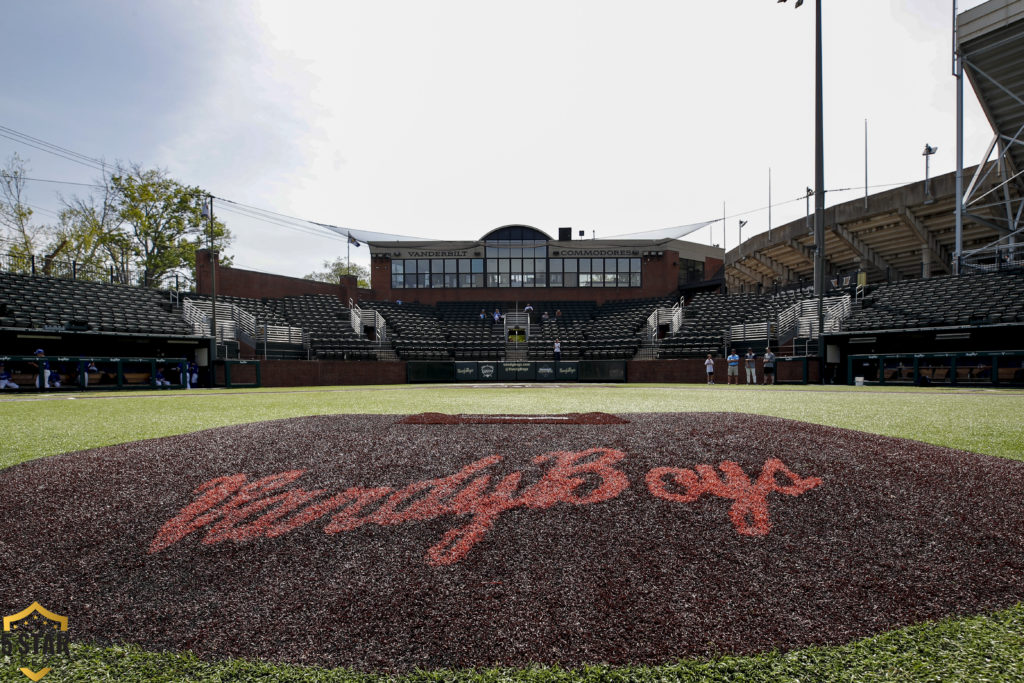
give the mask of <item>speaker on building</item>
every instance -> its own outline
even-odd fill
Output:
[[[572,227],[559,227],[559,241],[571,241],[572,237]]]

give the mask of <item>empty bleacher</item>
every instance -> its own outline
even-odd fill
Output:
[[[878,286],[868,293],[846,322],[843,329],[862,331],[895,330],[928,327],[947,327],[1024,322],[1024,272],[1018,270],[975,274],[961,277],[952,276],[902,281]]]
[[[169,335],[193,336],[192,330],[172,308],[166,292],[128,286],[6,273],[0,273],[0,327],[101,332],[124,334]]]
[[[284,324],[303,328],[308,335],[311,353],[318,358],[348,360],[378,360],[378,354],[375,342],[361,336],[353,329],[348,308],[335,296],[318,294],[293,296],[265,300],[268,311]]]

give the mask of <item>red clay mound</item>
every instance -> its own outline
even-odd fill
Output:
[[[0,614],[13,614],[35,600],[70,619],[73,640],[102,643],[131,641],[152,649],[189,649],[210,658],[235,656],[380,670],[544,663],[659,663],[711,652],[742,653],[841,642],[923,620],[1004,608],[1024,599],[1024,464],[911,442],[779,419],[737,414],[629,414],[621,424],[511,423],[412,424],[396,416],[322,416],[238,426],[42,459],[0,471]]]

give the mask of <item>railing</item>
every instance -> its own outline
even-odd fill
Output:
[[[815,338],[819,337],[818,299],[806,299],[792,305],[777,316],[777,331],[779,344],[785,344],[795,338]],[[848,294],[838,297],[825,297],[821,299],[822,313],[824,320],[824,329],[826,333],[839,331],[842,323],[851,314],[851,299]]]
[[[385,344],[387,341],[387,329],[386,322],[382,315],[377,311],[373,309],[368,309],[364,310],[355,303],[352,298],[348,298],[350,323],[354,332],[362,339],[365,335],[365,331],[366,327],[372,327],[375,332],[375,339],[378,344]]]
[[[508,340],[509,329],[520,329],[524,330],[524,338],[528,341],[530,337],[530,317],[528,313],[524,312],[508,312],[504,318],[504,338]]]
[[[61,260],[49,258],[43,255],[30,254],[26,255],[8,252],[0,254],[0,271],[33,276],[43,276],[64,279],[148,287],[161,287],[165,285],[174,289],[191,289],[195,284],[190,274],[173,270],[157,279],[148,278],[145,270],[132,269],[126,266],[110,263],[80,262],[76,260]]]
[[[759,341],[770,341],[774,335],[775,330],[775,326],[768,322],[758,323],[735,325],[731,326],[725,333],[725,340],[729,346],[736,342]]]

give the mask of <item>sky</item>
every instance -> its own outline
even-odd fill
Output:
[[[216,196],[215,211],[234,233],[235,266],[297,277],[321,268],[324,260],[346,256],[346,239],[291,217],[358,230],[440,239],[473,240],[502,225],[526,223],[554,236],[565,225],[596,239],[717,220],[688,239],[735,248],[742,219],[744,239],[768,229],[770,195],[773,227],[805,215],[804,188],[814,185],[814,2],[661,0],[253,0],[52,0],[5,4],[2,35],[9,58],[0,99],[0,160],[16,153],[29,163],[27,198],[39,223],[54,223],[61,199],[86,193],[100,171],[26,145],[10,129],[88,157],[163,168],[182,183],[199,186]],[[939,147],[930,164],[933,176],[955,170],[955,80],[951,74],[951,0],[823,0],[825,173],[828,205],[864,196],[866,120],[868,184],[874,192],[924,179],[924,144]],[[968,84],[966,90],[965,165],[977,164],[993,134]],[[351,250],[352,261],[369,264],[366,245]],[[257,219],[247,205],[279,215]],[[959,0],[961,12],[982,0]]]

